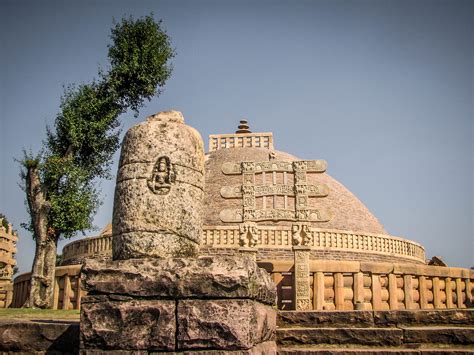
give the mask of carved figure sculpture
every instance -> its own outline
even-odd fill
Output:
[[[156,194],[164,195],[170,192],[171,186],[176,180],[176,174],[175,170],[174,165],[172,165],[169,158],[165,156],[161,156],[163,157],[159,157],[153,169],[152,176],[147,180],[149,189]]]
[[[250,222],[245,222],[247,223],[240,224],[239,227],[239,241],[241,246],[244,247],[255,248],[258,242],[257,226],[256,223]]]
[[[296,224],[292,225],[292,237],[293,245],[300,246],[307,246],[311,244],[311,240],[312,240],[310,231],[308,225],[302,224]]]

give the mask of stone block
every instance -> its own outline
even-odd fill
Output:
[[[374,325],[373,311],[336,311],[332,312],[322,311],[308,311],[304,312],[284,311],[278,311],[277,324],[281,327],[290,327],[294,326],[307,327],[332,327],[336,326],[351,327],[373,327]]]
[[[178,332],[177,338],[179,350],[192,349],[224,349],[228,350],[237,349],[250,349],[260,343],[274,340],[276,324],[276,312],[273,308],[251,300],[238,299],[230,300],[183,300],[178,302]]]
[[[470,325],[474,324],[474,309],[455,309],[451,310],[407,310],[385,311],[374,311],[374,321],[377,326],[394,326],[411,324],[409,325],[443,325],[447,324],[456,325]]]
[[[325,344],[335,344],[339,345],[346,344],[357,344],[371,346],[397,346],[402,344],[402,338],[403,334],[402,330],[395,328],[298,328],[288,328],[278,329],[277,334],[277,342],[279,346],[296,345]]]
[[[474,327],[454,327],[432,326],[430,327],[411,327],[403,328],[404,340],[405,343],[421,343],[444,344],[455,344],[474,345]]]
[[[261,268],[249,257],[240,257],[214,256],[216,257],[186,258],[111,260],[100,261],[92,260],[87,260],[83,267],[81,279],[83,283],[83,287],[90,295],[99,294],[112,294],[137,297],[173,298],[245,298],[254,299],[266,304],[274,305],[276,301],[276,288],[269,274]]]
[[[175,316],[176,302],[172,300],[138,300],[115,302],[117,301],[87,302],[87,297],[81,305],[81,349],[120,350],[162,350],[171,351],[175,349],[175,343],[176,323]]]
[[[19,321],[10,319],[0,321],[0,352],[25,352],[30,353],[49,350],[48,351],[52,353],[77,353],[79,349],[79,323],[66,321],[39,321],[29,320]]]

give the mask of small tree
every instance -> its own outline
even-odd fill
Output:
[[[174,56],[169,37],[161,28],[161,22],[155,22],[152,15],[136,20],[130,17],[114,25],[111,36],[112,44],[108,46],[109,71],[99,71],[99,78],[88,84],[67,87],[61,100],[60,109],[52,128],[47,128],[47,137],[42,151],[36,155],[25,151],[20,163],[30,220],[24,227],[32,232],[36,245],[31,277],[31,288],[26,307],[50,308],[52,304],[57,245],[59,238],[69,238],[92,227],[93,217],[100,203],[99,192],[96,188],[97,179],[110,177],[111,158],[119,146],[119,115],[131,108],[136,116],[144,101],[158,95],[171,73],[170,59]]]

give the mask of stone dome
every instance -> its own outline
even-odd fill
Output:
[[[271,159],[277,161],[290,161],[301,160],[296,157],[287,153],[265,148],[247,148],[221,149],[208,153],[206,162],[205,195],[204,225],[229,225],[233,223],[225,223],[219,217],[220,210],[229,209],[236,209],[241,208],[241,199],[228,199],[221,196],[221,186],[232,186],[241,183],[241,175],[225,175],[222,170],[222,164],[227,163],[239,163],[243,161],[265,162]],[[388,234],[377,219],[360,200],[339,182],[326,173],[315,174],[312,183],[317,184],[326,184],[329,188],[329,193],[327,197],[317,199],[317,207],[330,211],[331,219],[326,222],[311,222],[314,227],[320,228],[379,234]],[[291,225],[290,221],[263,221],[258,224]]]

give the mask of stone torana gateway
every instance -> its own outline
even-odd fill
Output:
[[[413,241],[390,235],[371,212],[344,186],[326,173],[329,164],[323,160],[302,160],[290,154],[276,150],[272,133],[252,133],[246,121],[241,121],[236,133],[210,135],[207,154],[199,133],[185,124],[180,112],[170,111],[156,114],[129,130],[124,139],[118,172],[112,224],[106,227],[100,235],[72,242],[63,248],[63,265],[57,268],[54,308],[65,309],[81,308],[81,347],[87,351],[103,350],[218,351],[237,350],[249,353],[272,353],[276,351],[275,332],[281,349],[317,343],[354,343],[366,346],[377,344],[388,346],[440,342],[474,344],[474,314],[466,308],[473,308],[473,270],[448,267],[438,260],[427,262],[423,246]],[[428,333],[411,333],[402,327],[404,323],[449,325],[453,316],[457,325],[471,326]],[[22,274],[15,279],[14,305],[19,306],[26,300],[29,274]],[[350,327],[353,333],[339,336],[334,327]],[[275,309],[279,310],[278,320],[280,327],[276,333]],[[125,332],[132,335],[130,340],[120,335]],[[137,323],[128,323],[130,319],[142,319]]]

